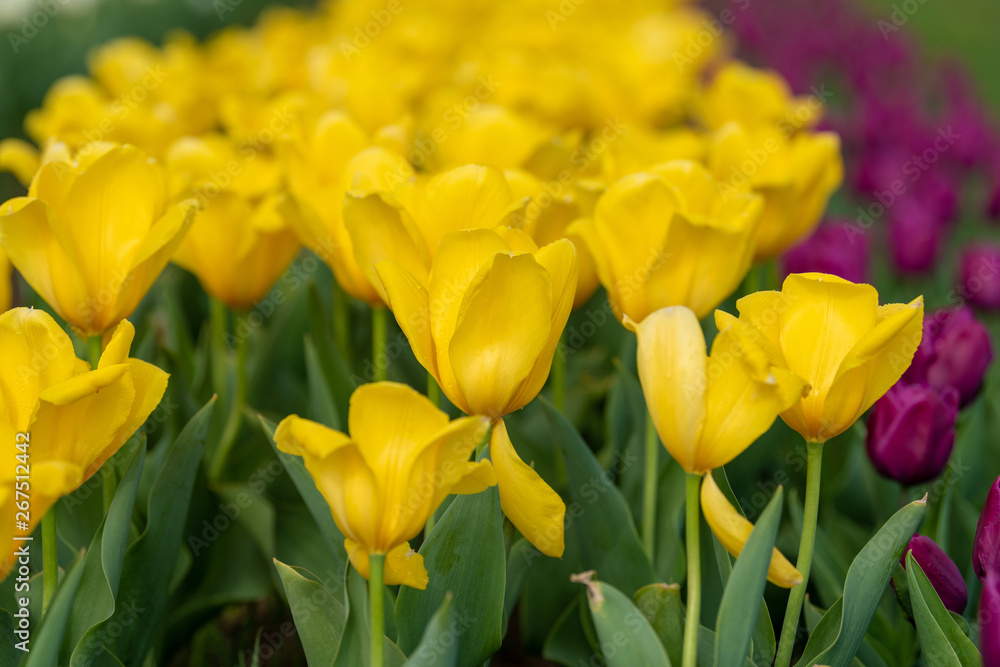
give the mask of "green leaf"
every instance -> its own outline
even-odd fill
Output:
[[[343,605],[321,584],[300,574],[297,570],[275,559],[274,564],[278,572],[308,664],[313,667],[332,667],[339,651],[347,619],[347,612]]]
[[[328,316],[317,286],[311,281],[308,292],[309,320],[311,339],[314,344],[318,362],[322,371],[326,378],[326,384],[329,389],[339,415],[347,415],[350,397],[356,385],[351,381],[351,372],[348,363],[340,355],[333,340],[330,324],[331,320]]]
[[[648,667],[670,667],[671,662],[655,631],[631,599],[609,584],[591,579],[594,571],[575,576],[573,580],[586,585],[588,604],[607,665],[611,667],[634,667],[639,664]]]
[[[105,647],[125,664],[141,664],[152,646],[155,636],[162,628],[162,619],[166,608],[168,593],[167,587],[178,560],[189,503],[215,405],[214,397],[192,418],[169,448],[166,460],[150,491],[146,529],[127,550],[115,605],[128,610],[128,632],[122,632],[117,628],[108,627],[108,623],[118,623],[114,617],[101,623],[97,632],[105,632]]]
[[[453,622],[453,597],[449,592],[440,607],[431,619],[418,646],[411,654],[404,667],[454,667],[458,666],[457,640],[457,634],[465,628]]]
[[[680,665],[682,661],[683,636],[685,621],[685,606],[681,599],[679,584],[669,584],[658,583],[639,588],[634,597],[636,605],[655,631],[666,650],[672,665]]]
[[[525,582],[531,570],[531,566],[541,554],[532,544],[522,537],[516,541],[511,548],[507,560],[507,566],[505,586],[503,623],[502,634],[506,635],[508,622],[518,601]]]
[[[502,515],[497,487],[492,487],[480,493],[456,497],[419,549],[429,576],[428,587],[422,591],[404,586],[400,590],[395,609],[399,645],[404,653],[410,653],[417,647],[429,623],[449,592],[453,594],[454,616],[461,622],[468,622],[470,627],[457,638],[459,665],[479,666],[495,653],[501,645],[506,571]],[[486,447],[481,458],[489,455]]]
[[[716,623],[715,666],[720,667],[738,666],[743,664],[757,623],[757,618],[781,518],[781,505],[783,497],[783,491],[780,486],[755,525],[735,565],[724,592]]]
[[[0,664],[12,666],[17,665],[21,655],[28,655],[14,647],[20,640],[14,633],[14,623],[12,615],[5,610],[0,609]]]
[[[306,371],[309,393],[309,417],[316,421],[334,429],[342,429],[341,419],[320,362],[318,353],[311,337],[307,335],[304,340]]]
[[[545,399],[539,399],[552,430],[553,439],[562,454],[568,478],[566,543],[575,542],[577,563],[568,563],[579,571],[594,569],[600,572],[603,581],[632,596],[640,587],[656,581],[651,566],[644,552],[632,517],[624,498],[597,461],[592,452],[569,421]],[[641,465],[640,461],[624,460],[622,466]]]
[[[954,620],[920,566],[912,556],[912,551],[906,554],[906,572],[921,651],[927,664],[944,667],[974,667],[983,665],[982,659],[977,649]]]
[[[284,467],[316,524],[321,538],[327,544],[337,572],[342,572],[346,568],[347,558],[344,546],[344,538],[335,524],[329,506],[317,488],[315,482],[306,469],[301,458],[279,450],[274,441],[275,424],[261,416],[259,419],[270,444],[276,455]]]
[[[601,664],[594,658],[604,659],[596,654],[593,649],[581,622],[581,614],[589,614],[589,610],[584,607],[584,596],[581,594],[574,598],[567,608],[558,616],[549,634],[546,638],[542,651],[542,655],[546,660],[571,667],[576,667],[580,665]]]
[[[349,564],[345,572],[344,585],[346,593],[346,622],[334,666],[339,667],[352,667],[370,664],[371,628],[367,581]],[[399,667],[405,662],[406,658],[396,645],[384,636],[384,662],[389,667]],[[389,606],[385,608],[387,615],[392,613],[391,598]]]
[[[910,503],[895,513],[861,551],[850,566],[844,586],[844,594],[823,617],[810,638],[796,667],[806,667],[810,665],[827,665],[831,667],[848,667],[854,659],[877,607],[905,548],[918,527],[926,509],[925,500]]]
[[[29,645],[30,651],[22,664],[26,667],[52,667],[58,664],[58,656],[62,638],[69,618],[83,571],[82,557],[78,557],[59,583],[59,587],[38,629],[32,633]],[[40,590],[43,582],[41,577],[35,577],[31,583]]]
[[[131,518],[146,451],[146,440],[142,438],[141,443],[134,454],[114,496],[107,515],[95,535],[84,557],[79,592],[74,601],[65,634],[63,656],[70,655],[69,665],[89,665],[102,651],[104,642],[96,634],[97,625],[110,618],[116,611],[116,600],[128,541]],[[128,615],[131,610],[121,609],[120,614]]]

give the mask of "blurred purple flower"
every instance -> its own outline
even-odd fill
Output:
[[[848,234],[846,230],[854,223],[848,220],[831,220],[821,226],[807,239],[787,252],[783,258],[784,274],[817,272],[833,274],[856,283],[868,282],[869,242],[866,234]]]
[[[905,570],[906,564],[906,553],[912,553],[914,559],[921,568],[947,609],[957,614],[963,614],[968,602],[968,591],[964,580],[958,567],[933,540],[925,536],[915,535],[904,552],[901,563]]]
[[[982,581],[990,571],[996,575],[1000,575],[1000,476],[990,487],[985,504],[978,523],[974,540],[973,561],[974,570]]]
[[[994,356],[990,333],[983,324],[976,319],[968,307],[956,309],[942,309],[928,314],[924,320],[922,339],[911,364],[903,376],[904,381],[910,383],[927,383],[939,389],[952,386],[959,392],[961,408],[968,405],[979,392],[985,375]]]
[[[925,384],[911,384],[901,381],[892,387],[873,407],[869,417],[866,444],[868,455],[874,466],[882,476],[895,480],[907,487],[934,479],[944,470],[953,449],[959,397],[955,389],[948,387],[943,390]]]
[[[978,617],[980,633],[980,650],[983,660],[983,667],[1000,667],[1000,572],[990,571],[983,581],[983,587],[979,605]]]
[[[897,200],[889,212],[888,239],[891,258],[895,266],[900,272],[910,274],[923,273],[933,269],[937,262],[944,243],[945,230],[934,210],[915,197],[905,196]]]
[[[1000,245],[985,243],[978,243],[966,247],[962,252],[959,265],[959,278],[962,295],[973,305],[991,310],[1000,310]]]

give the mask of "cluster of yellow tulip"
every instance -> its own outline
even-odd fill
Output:
[[[603,285],[615,313],[638,337],[638,369],[655,430],[672,457],[689,473],[689,550],[697,541],[698,493],[707,521],[725,548],[738,555],[751,529],[705,473],[731,462],[780,416],[812,444],[843,432],[902,375],[920,339],[922,303],[879,306],[875,289],[823,275],[791,275],[781,292],[755,292],[738,301],[739,318],[716,310],[717,335],[708,354],[699,322],[735,292],[755,262],[772,259],[812,230],[843,177],[837,136],[812,129],[821,113],[816,99],[795,98],[779,76],[726,59],[724,39],[701,40],[709,16],[682,2],[563,2],[555,11],[532,1],[330,1],[320,12],[272,11],[251,28],[228,28],[203,43],[175,34],[160,48],[130,38],[96,50],[88,76],[61,80],[25,124],[41,150],[13,139],[0,143],[0,167],[14,171],[30,189],[0,210],[0,246],[29,285],[82,337],[112,336],[92,369],[74,357],[68,336],[44,313],[16,308],[2,317],[4,428],[60,444],[36,464],[36,482],[48,505],[92,475],[150,413],[165,389],[165,373],[127,357],[133,329],[126,320],[170,260],[196,275],[209,296],[238,311],[255,305],[305,245],[329,265],[341,290],[378,310],[391,309],[416,358],[465,417],[455,421],[410,388],[390,382],[361,386],[352,397],[348,435],[292,415],[274,433],[280,449],[303,457],[345,538],[350,561],[365,576],[384,561],[384,582],[423,588],[428,574],[408,546],[446,495],[498,487],[504,513],[525,537],[550,557],[563,554],[564,502],[512,445],[502,418],[536,398],[546,381],[569,313]],[[798,570],[775,550],[769,577],[801,600],[815,523],[818,476],[812,466]],[[689,582],[689,642],[698,626],[697,581]],[[39,369],[16,370],[42,348],[57,350]],[[489,458],[469,459],[489,439]]]

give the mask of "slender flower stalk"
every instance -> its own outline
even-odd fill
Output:
[[[109,509],[114,496],[117,490],[117,478],[113,465],[109,464],[103,467],[102,494],[103,508],[106,514]],[[87,339],[90,364],[92,369],[97,369],[99,364],[102,351],[102,339],[100,335],[91,336]],[[54,515],[51,521],[55,522]]]
[[[333,286],[333,331],[334,341],[338,351],[344,360],[350,359],[349,323],[349,295],[335,282]]]
[[[803,581],[792,589],[789,596],[776,656],[775,665],[779,667],[790,664],[798,624],[810,572],[817,524],[823,446],[822,442],[807,442],[807,469],[806,490],[802,530],[796,568],[801,573]]]
[[[441,399],[441,391],[436,379],[432,373],[428,372],[427,375],[427,397],[436,407],[440,407]]]
[[[383,581],[385,554],[372,552],[369,556],[369,587],[370,609],[371,647],[370,655],[371,661],[371,667],[383,667],[384,661],[384,585]]]
[[[697,659],[698,630],[700,626],[700,611],[701,593],[699,492],[702,475],[695,473],[688,473],[686,479],[686,526],[685,530],[687,558],[688,588],[687,593],[687,611],[683,642],[683,667],[695,667]]]
[[[553,403],[558,411],[565,413],[566,384],[565,335],[559,341],[553,359],[551,372],[552,376]]]
[[[658,452],[660,445],[651,413],[647,412],[645,439],[645,470],[644,481],[642,534],[644,549],[651,563],[654,562],[655,548],[657,515]]]
[[[55,508],[51,508],[45,515],[42,520],[43,564],[43,594],[42,611],[43,617],[48,609],[58,588],[58,549],[57,522]]]
[[[385,359],[385,365],[381,363],[380,357],[385,355],[388,325],[388,312],[386,308],[376,306],[372,308],[372,362],[374,369],[374,381],[378,382],[385,381],[388,376],[388,358]]]
[[[245,317],[239,314],[236,318],[236,333],[234,337],[235,357],[235,391],[233,399],[230,404],[230,410],[212,462],[210,473],[212,479],[218,479],[222,473],[230,450],[238,434],[242,420],[243,408],[246,402],[247,386],[247,374],[246,370],[248,349],[247,337],[241,333],[248,330],[245,324]]]

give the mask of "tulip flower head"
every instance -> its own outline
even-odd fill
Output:
[[[787,83],[781,75],[772,71],[755,69],[741,62],[734,61],[722,66],[704,91],[701,102],[703,119],[709,128],[716,129],[730,122],[736,122],[745,127],[769,127],[787,130],[801,128],[809,129],[821,118],[822,106],[818,99],[803,97],[794,97]]]
[[[761,291],[742,298],[737,302],[739,319],[718,310],[715,321],[721,330],[738,323],[764,349],[769,360],[804,378],[811,387],[810,392],[781,414],[782,419],[809,442],[824,442],[846,430],[898,380],[909,366],[922,337],[923,301],[921,296],[906,304],[879,305],[877,291],[869,285],[853,283],[829,274],[794,274],[786,277],[781,291]]]
[[[7,442],[14,443],[16,434],[26,434],[30,453],[31,501],[31,530],[59,498],[74,491],[113,456],[156,408],[166,388],[168,375],[155,366],[128,356],[135,330],[128,321],[122,321],[113,332],[96,369],[75,356],[71,339],[45,311],[17,307],[0,316],[0,352],[4,360],[0,367],[0,386],[3,394],[0,427]],[[15,532],[14,465],[4,467],[0,481],[3,536],[9,545]],[[14,563],[9,553],[0,567],[0,579]]]
[[[163,167],[134,146],[95,143],[73,156],[64,145],[56,144],[48,152],[28,191],[28,196],[11,199],[0,207],[0,245],[26,281],[65,320],[85,336],[101,335],[131,314],[175,252],[192,221],[197,203],[190,201],[168,202],[166,177]]]
[[[910,384],[902,380],[894,385],[873,407],[868,420],[867,449],[870,459],[880,474],[908,486],[933,480],[942,473],[952,452],[955,438],[955,426],[959,404],[959,393],[951,386],[940,390],[928,385]]]
[[[965,248],[961,254],[959,269],[960,294],[972,305],[987,310],[996,311],[1000,310],[1000,245],[987,243],[978,243]]]
[[[989,331],[973,314],[971,308],[964,307],[957,309],[941,309],[925,319],[923,337],[910,367],[904,376],[904,380],[913,383],[925,383],[942,390],[947,387],[952,387],[958,391],[961,407],[969,405],[979,392],[988,369],[994,357],[993,347]]]
[[[960,615],[964,613],[968,600],[968,590],[959,568],[935,542],[926,536],[914,535],[900,560],[901,566],[906,567],[906,554],[911,553],[948,610]]]
[[[754,255],[754,240],[764,203],[758,195],[737,192],[724,195],[709,172],[698,163],[678,160],[621,179],[601,196],[592,217],[573,224],[569,229],[582,237],[594,258],[600,280],[607,290],[611,306],[618,317],[626,315],[638,323],[653,311],[669,306],[687,306],[699,317],[704,317],[735,290],[749,269]]]
[[[703,473],[726,465],[747,448],[772,425],[778,415],[800,400],[809,388],[803,379],[784,367],[774,364],[760,345],[739,326],[723,327],[714,340],[710,355],[706,354],[705,338],[695,313],[682,305],[657,310],[637,325],[626,314],[624,324],[638,336],[637,362],[640,380],[653,422],[664,446],[687,473]]]
[[[978,617],[980,632],[980,650],[983,660],[984,667],[1000,667],[1000,571],[990,570],[983,579],[983,587],[979,605]]]
[[[380,382],[361,386],[352,394],[348,417],[350,435],[293,415],[280,422],[273,436],[280,450],[303,457],[306,467],[330,507],[333,518],[345,538],[345,547],[352,564],[367,579],[370,554],[385,554],[385,582],[425,589],[429,579],[420,555],[410,550],[408,540],[416,536],[447,495],[477,493],[497,483],[489,461],[471,462],[469,457],[486,435],[490,420],[474,416],[452,420],[423,396],[404,384]]]
[[[974,541],[973,562],[974,570],[981,580],[990,572],[1000,576],[1000,477],[998,477],[990,487],[985,504],[978,523]]]
[[[490,451],[497,476],[503,510],[525,537],[547,554],[561,556],[564,504],[540,476],[517,456],[500,418],[523,407],[539,393],[548,376],[556,348],[570,312],[576,290],[577,264],[573,244],[565,238],[539,249],[526,234],[513,228],[499,227],[453,232],[444,236],[436,251],[426,283],[395,261],[385,259],[374,266],[390,306],[418,361],[434,377],[449,400],[466,414],[487,416],[495,422]]]
[[[700,497],[701,507],[707,523],[724,548],[735,557],[739,556],[753,529],[753,524],[741,515],[730,503],[715,481],[711,473],[705,475],[701,485]],[[802,575],[777,548],[774,548],[767,575],[768,581],[783,588],[793,588],[803,581]]]

